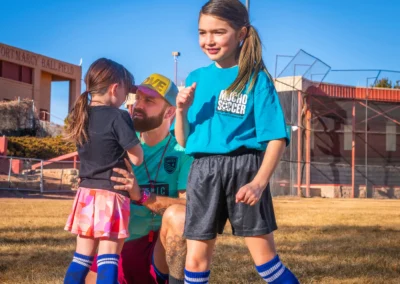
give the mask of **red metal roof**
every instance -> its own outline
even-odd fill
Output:
[[[368,100],[374,101],[393,102],[400,102],[400,89],[378,88],[372,88],[358,87],[342,85],[325,83],[321,83],[318,87],[312,86],[307,89],[306,93],[309,94],[325,96],[340,98],[349,99],[365,100],[368,95]]]

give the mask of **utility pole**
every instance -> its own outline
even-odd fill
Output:
[[[248,11],[249,14],[250,4],[250,0],[246,0],[246,7]]]
[[[180,56],[180,52],[174,51],[176,52],[172,52],[172,54],[174,58],[174,70],[175,68],[174,72],[175,76],[174,80],[176,87],[178,84],[177,85],[177,80],[178,64],[178,57]]]

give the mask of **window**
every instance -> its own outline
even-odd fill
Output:
[[[21,72],[20,81],[25,83],[32,84],[32,69],[28,67],[24,66],[20,66],[21,68]]]
[[[352,150],[352,125],[344,125],[344,150]]]
[[[396,151],[396,125],[395,123],[391,121],[387,121],[386,128],[386,151]]]
[[[8,62],[3,61],[2,64],[2,77],[13,80],[18,81],[19,81],[20,75],[20,66],[16,64]]]
[[[313,130],[310,130],[310,149],[313,150],[314,150],[315,144],[315,134]]]
[[[46,121],[50,121],[50,116],[47,109],[40,109],[39,118],[41,120]]]
[[[23,66],[9,62],[4,61],[0,61],[0,77],[22,82],[29,84],[32,84],[32,77],[33,69],[25,66]]]

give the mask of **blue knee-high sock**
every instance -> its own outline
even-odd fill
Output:
[[[154,273],[155,272],[157,277],[157,281],[161,283],[163,281],[164,281],[168,280],[169,276],[169,274],[165,274],[159,271],[155,264],[154,259],[154,253],[152,256],[152,265],[154,269]]]
[[[274,284],[298,284],[299,282],[293,273],[287,268],[283,264],[280,260],[277,254],[273,259],[266,263],[255,267],[260,275],[267,283]]]
[[[118,282],[118,267],[119,255],[115,254],[104,254],[98,256],[97,261],[98,270],[97,271],[97,284],[108,284],[113,283],[117,284]]]
[[[185,277],[185,283],[192,284],[208,284],[210,274],[210,270],[202,272],[191,272],[185,269],[184,271]]]
[[[74,255],[73,259],[68,268],[64,279],[64,284],[80,284],[85,282],[85,279],[88,273],[93,261],[93,257],[91,256],[86,256],[75,252]]]

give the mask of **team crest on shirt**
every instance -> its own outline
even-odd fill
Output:
[[[139,185],[142,190],[144,189],[149,190],[149,191],[158,195],[165,196],[169,196],[170,192],[169,191],[169,184],[167,183],[150,181],[152,183]]]
[[[246,112],[247,105],[248,101],[248,95],[246,94],[242,94],[235,92],[228,93],[226,90],[222,90],[219,95],[218,100],[217,107],[217,111],[222,113],[235,115],[236,116],[243,116]]]
[[[168,156],[164,158],[164,168],[167,173],[171,174],[176,170],[177,166],[178,158],[175,156]]]

